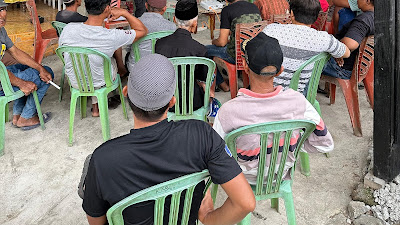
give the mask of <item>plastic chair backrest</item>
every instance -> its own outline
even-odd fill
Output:
[[[80,47],[61,46],[56,49],[56,53],[65,65],[64,55],[68,55],[71,61],[79,91],[83,93],[94,93],[95,90],[93,86],[92,69],[91,71],[89,60],[89,55],[95,55],[103,59],[104,79],[105,79],[106,87],[112,86],[111,71],[111,60],[108,56],[103,53],[93,49]]]
[[[316,97],[317,91],[318,86],[322,71],[327,61],[329,60],[330,56],[328,53],[324,52],[314,56],[301,65],[299,69],[297,69],[295,73],[294,73],[290,83],[290,88],[296,91],[298,90],[298,85],[300,77],[302,70],[310,64],[314,63],[314,65],[310,79],[308,85],[308,89],[306,97],[309,102],[313,105],[314,105]]]
[[[291,23],[290,15],[288,14],[284,14],[282,15],[274,15],[272,20],[266,20],[258,22],[252,23],[237,23],[236,26],[235,35],[236,57],[236,70],[244,70],[242,59],[243,59],[244,54],[241,49],[241,44],[243,41],[254,37],[259,33],[268,25],[274,22],[278,23],[285,24]]]
[[[358,58],[356,62],[358,62],[357,67],[358,76],[358,80],[359,82],[363,80],[366,77],[371,66],[374,62],[374,36],[372,35],[364,39],[360,46]]]
[[[155,45],[157,40],[164,37],[171,35],[175,31],[158,31],[160,32],[155,32],[147,34],[146,36],[140,39],[132,44],[132,51],[134,55],[135,59],[135,62],[138,62],[140,59],[141,58],[139,46],[143,41],[150,40],[151,42],[151,49],[153,54],[155,51]]]
[[[174,66],[176,77],[176,86],[175,95],[176,99],[175,110],[175,117],[184,116],[188,116],[193,115],[193,107],[194,85],[195,79],[194,74],[196,65],[204,65],[208,67],[208,68],[204,98],[204,106],[208,107],[207,106],[209,102],[211,82],[212,78],[215,68],[215,62],[209,59],[201,57],[177,57],[169,59]],[[182,81],[181,82],[181,88],[179,88],[179,84],[178,80]],[[187,85],[189,85],[189,93],[187,93]],[[189,100],[189,105],[187,105],[187,100]],[[189,67],[189,71],[187,71],[187,67]],[[187,72],[189,72],[189,76],[187,76]],[[182,108],[178,107],[182,104]],[[181,89],[181,92],[178,90]]]
[[[316,126],[312,121],[302,120],[289,120],[285,121],[278,121],[245,126],[230,132],[225,138],[226,144],[231,151],[233,156],[237,159],[236,145],[236,141],[240,136],[252,134],[256,134],[260,135],[260,149],[257,173],[257,180],[255,192],[256,196],[271,194],[279,192],[281,182],[284,177],[284,169],[289,151],[290,144],[294,132],[300,132],[300,135],[293,153],[297,159],[298,152],[304,142],[314,130]],[[267,149],[271,149],[269,166],[267,163]],[[293,168],[290,172],[293,177]],[[265,171],[268,166],[268,172]],[[281,154],[280,158],[277,154]]]
[[[313,28],[319,31],[325,30],[325,24],[327,20],[328,14],[328,10],[327,12],[321,11],[320,10],[317,20],[310,26]]]
[[[52,25],[57,31],[58,36],[60,36],[62,31],[63,31],[63,29],[67,24],[62,22],[56,21],[52,21],[51,25],[52,23]]]
[[[179,211],[180,200],[182,192],[186,191],[181,219],[181,225],[187,225],[189,219],[193,195],[194,190],[197,184],[205,180],[209,175],[208,169],[204,171],[184,176],[144,189],[129,196],[112,206],[107,212],[107,218],[109,225],[123,225],[124,223],[122,214],[123,210],[132,205],[143,202],[153,200],[155,201],[154,210],[154,224],[159,225],[163,224],[165,198],[171,195],[171,202],[169,216],[169,224],[177,224]]]
[[[28,0],[26,3],[27,8],[31,16],[32,22],[35,28],[35,40],[42,40],[42,31],[40,23],[37,12],[36,5],[34,0]]]
[[[164,18],[172,22],[174,22],[173,18],[174,18],[175,9],[173,8],[167,8],[163,15]]]
[[[15,92],[12,87],[8,74],[7,70],[4,64],[0,61],[0,83],[4,93],[5,94],[3,95],[7,97],[15,95]]]

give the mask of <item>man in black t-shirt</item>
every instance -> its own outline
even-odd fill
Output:
[[[89,18],[87,17],[82,15],[77,12],[78,7],[81,5],[82,0],[65,0],[63,1],[66,7],[66,9],[58,12],[56,16],[56,21],[62,22],[67,24],[71,22],[87,22],[85,21]]]
[[[83,208],[91,225],[106,223],[106,212],[110,207],[126,197],[143,189],[178,177],[208,169],[214,183],[220,184],[229,197],[218,210],[214,210],[209,191],[203,200],[204,181],[195,188],[189,223],[194,225],[197,218],[204,224],[234,224],[241,220],[250,212],[254,210],[255,202],[253,193],[236,161],[225,146],[224,142],[214,130],[206,122],[195,120],[190,120],[175,122],[167,122],[167,110],[177,101],[173,95],[176,87],[175,72],[172,63],[164,56],[157,54],[149,54],[136,63],[132,73],[128,79],[128,83],[123,92],[128,96],[128,100],[134,115],[134,127],[129,134],[111,140],[103,144],[95,150],[91,158],[85,182]],[[153,224],[153,212],[154,202],[145,202],[127,208],[123,213],[125,224]],[[167,209],[170,204],[166,203]],[[166,209],[165,214],[170,211]]]
[[[371,35],[374,35],[375,28],[374,25],[374,0],[358,0],[358,4],[359,8],[364,12],[353,19],[353,20],[345,25],[335,37],[342,42],[350,49],[351,53],[350,57],[345,59],[336,59],[331,58],[326,65],[322,73],[322,74],[343,79],[351,79],[352,72],[357,55],[359,52],[359,47],[364,38]]]
[[[213,40],[211,45],[206,46],[207,48],[207,55],[210,57],[218,57],[228,62],[228,63],[235,64],[235,31],[237,23],[250,23],[262,21],[262,19],[258,7],[254,4],[244,0],[227,0],[229,5],[222,9],[221,13],[221,17],[220,34],[218,38]],[[225,91],[229,91],[229,87],[218,70],[217,71],[216,84]]]

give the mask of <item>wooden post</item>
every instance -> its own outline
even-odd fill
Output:
[[[400,2],[396,0],[375,0],[375,66],[374,87],[375,91],[374,122],[374,156],[373,154],[374,163],[373,172],[375,176],[388,182],[400,174],[400,19]]]

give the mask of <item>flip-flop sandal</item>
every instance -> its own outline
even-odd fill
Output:
[[[29,126],[19,127],[24,131],[31,130],[40,126],[42,125],[39,123],[34,125]],[[43,119],[44,123],[46,123],[52,118],[51,116],[51,112],[48,112],[43,114]]]
[[[11,122],[11,127],[16,128],[21,128],[19,127]]]

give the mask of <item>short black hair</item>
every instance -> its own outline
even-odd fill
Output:
[[[102,14],[107,6],[110,5],[111,1],[112,0],[85,0],[85,7],[88,14],[93,15],[98,15]]]
[[[290,6],[290,10],[293,11],[294,16],[296,21],[305,24],[310,25],[314,23],[317,19],[320,11],[321,11],[321,5],[319,0],[292,0],[289,2]]]
[[[149,122],[153,122],[159,120],[164,114],[167,110],[169,105],[169,103],[163,107],[159,109],[152,111],[146,111],[135,106],[128,97],[128,99],[127,97],[130,106],[135,116],[140,119]]]
[[[73,1],[66,3],[64,3],[66,7],[68,7],[74,5],[76,1],[74,0]]]
[[[154,7],[149,4],[147,4],[147,8],[148,12],[162,12],[164,7],[162,8],[158,8]]]
[[[230,3],[232,3],[237,0],[226,0]]]

